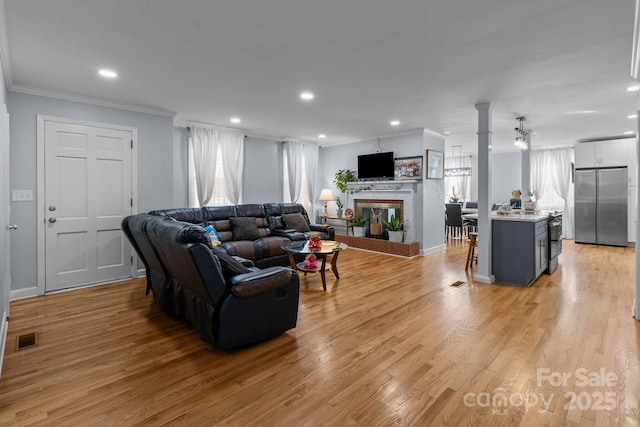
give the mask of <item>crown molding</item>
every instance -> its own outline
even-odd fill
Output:
[[[435,131],[431,130],[427,128],[424,128],[423,131],[424,134],[440,138],[442,139],[446,139],[448,137]]]
[[[70,93],[22,85],[11,85],[8,90],[15,92],[64,100],[117,109],[124,110],[153,115],[167,117],[175,117],[176,113],[171,111],[144,106],[118,102],[97,98],[84,96]]]
[[[5,83],[7,87],[11,87],[13,83],[12,73],[10,63],[7,29],[6,21],[4,4],[4,0],[0,0],[0,65],[2,68],[4,73]]]
[[[424,134],[426,129],[424,128],[414,128],[382,135],[376,136],[364,137],[357,139],[347,140],[332,142],[326,142],[324,141],[320,144],[323,146],[335,146],[351,144],[360,142],[373,141],[379,138],[384,139],[414,134]],[[438,134],[430,133],[436,136],[442,136]]]

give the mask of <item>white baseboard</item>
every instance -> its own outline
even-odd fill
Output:
[[[2,317],[0,320],[0,376],[1,378],[3,362],[6,346],[6,341],[8,329],[7,313],[6,311],[2,313]]]
[[[419,255],[424,256],[443,251],[447,250],[446,249],[446,244],[442,244],[444,245],[441,245],[425,249],[421,249],[419,252]]]
[[[488,276],[483,276],[475,274],[473,278],[474,281],[487,284],[491,284],[495,282],[495,276],[492,275]]]
[[[11,290],[10,293],[10,300],[12,301],[38,296],[38,288],[36,287],[30,287],[32,288],[27,288],[15,290]]]

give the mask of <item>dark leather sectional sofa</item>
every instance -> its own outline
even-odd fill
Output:
[[[152,292],[155,303],[165,311],[186,320],[200,332],[201,339],[220,349],[229,349],[248,345],[272,338],[296,326],[299,294],[299,280],[296,272],[288,268],[288,256],[280,247],[288,241],[305,239],[312,232],[319,233],[323,239],[334,239],[334,230],[329,226],[308,224],[308,217],[302,205],[270,203],[246,205],[158,210],[125,218],[122,223],[122,229],[145,266],[147,278],[147,293]],[[211,248],[209,236],[203,228],[209,225],[214,226],[221,234],[222,246]],[[300,219],[300,215],[307,223],[308,232],[290,228],[285,220]]]

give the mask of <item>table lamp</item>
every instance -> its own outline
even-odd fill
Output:
[[[319,200],[324,202],[324,216],[326,217],[328,216],[328,212],[327,201],[333,201],[334,197],[331,190],[329,189],[322,189]]]

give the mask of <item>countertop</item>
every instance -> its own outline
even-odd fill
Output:
[[[508,215],[499,215],[493,211],[490,218],[493,220],[511,221],[530,222],[536,222],[542,220],[546,220],[549,215],[536,212],[532,213],[516,212],[510,211]]]

